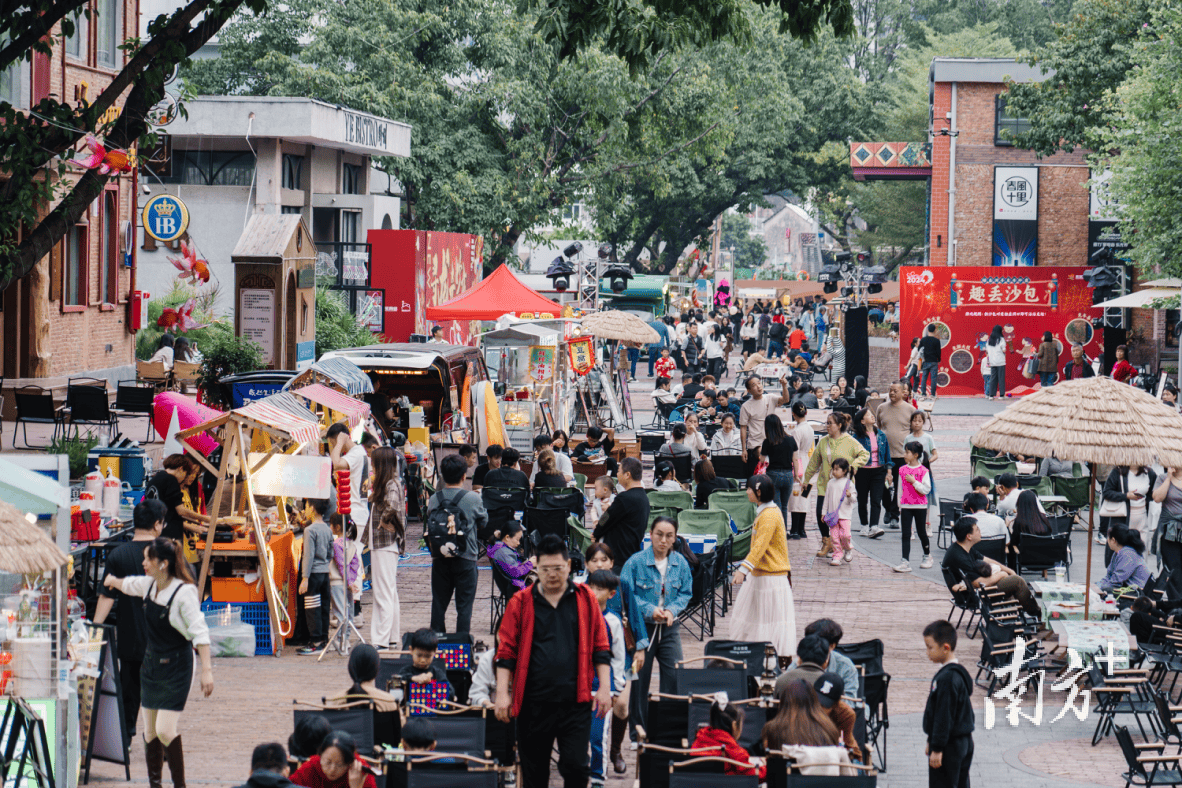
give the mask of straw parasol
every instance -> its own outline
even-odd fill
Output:
[[[67,557],[45,533],[39,526],[29,522],[21,511],[5,501],[0,501],[0,571],[23,574],[31,574],[56,569],[67,562]]]
[[[1166,467],[1182,467],[1182,416],[1159,400],[1138,388],[1102,376],[1064,382],[1024,397],[985,423],[973,438],[974,445],[986,449],[1085,463],[1090,465],[1087,583],[1090,587],[1096,469],[1099,464],[1149,466],[1156,460]],[[1085,619],[1087,614],[1089,596],[1085,596]]]
[[[590,314],[582,320],[581,326],[591,334],[602,339],[615,340],[644,344],[660,342],[660,337],[655,330],[642,319],[632,314],[616,310],[609,310]]]

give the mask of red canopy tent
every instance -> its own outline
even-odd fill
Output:
[[[442,304],[425,308],[427,320],[495,320],[506,314],[520,315],[524,313],[549,313],[556,317],[560,316],[561,306],[539,294],[521,282],[507,265],[502,264],[493,273],[466,292]]]

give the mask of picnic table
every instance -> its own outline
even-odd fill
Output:
[[[1035,581],[1028,584],[1035,595],[1045,600],[1050,601],[1083,602],[1087,586],[1083,583],[1077,583],[1049,581]]]

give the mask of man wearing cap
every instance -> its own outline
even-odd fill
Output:
[[[840,732],[851,759],[856,762],[861,760],[862,754],[854,734],[854,726],[856,719],[856,712],[843,700],[844,680],[837,673],[825,671],[812,683],[818,695],[818,700]]]

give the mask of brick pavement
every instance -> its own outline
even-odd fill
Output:
[[[881,637],[886,649],[886,668],[891,674],[888,772],[880,775],[880,784],[891,788],[927,785],[920,716],[934,669],[924,656],[920,632],[925,624],[948,614],[948,595],[942,584],[923,577],[894,574],[888,564],[862,553],[848,566],[831,567],[813,556],[818,536],[810,521],[810,540],[790,542],[798,627],[822,616],[836,619],[845,627],[847,643]],[[290,648],[283,657],[215,661],[216,690],[212,699],[192,699],[182,722],[190,779],[194,784],[238,784],[247,777],[251,748],[264,740],[285,741],[291,729],[292,699],[315,701],[343,690],[349,685],[343,658],[330,654],[322,663],[292,654]],[[1088,741],[1094,721],[1079,724],[1070,716],[1051,727],[983,730],[983,695],[974,691],[978,722],[975,782],[988,778],[990,786],[1044,786],[1048,788],[1115,784],[1124,764],[1112,738],[1093,749]],[[936,436],[941,452],[936,478],[967,487],[969,435],[988,417],[977,402],[970,408],[958,407],[957,401],[944,399],[936,407]],[[426,626],[429,619],[429,570],[422,556],[410,556],[399,570],[403,630]],[[490,573],[483,569],[473,621],[476,637],[488,642]],[[643,377],[633,387],[638,422],[644,423],[651,384]],[[123,782],[121,768],[97,762],[91,772],[95,782]],[[133,747],[133,782],[145,782],[142,747]],[[961,661],[974,664],[980,640],[962,641]],[[622,778],[609,777],[612,788],[633,783],[634,759],[629,755],[630,772]],[[703,644],[686,636],[686,657],[701,655]],[[715,638],[729,638],[729,621],[720,618]],[[369,594],[363,602],[368,621]]]

